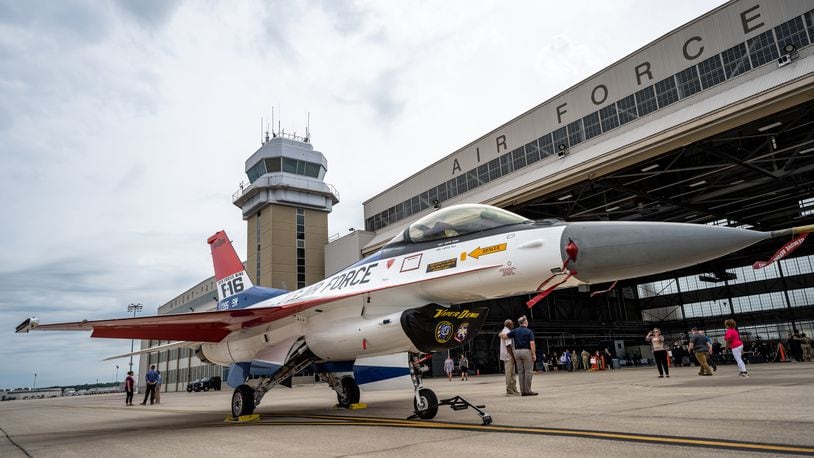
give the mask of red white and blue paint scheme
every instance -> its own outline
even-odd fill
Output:
[[[413,387],[415,415],[426,419],[435,417],[439,403],[434,393],[421,385],[420,355],[454,348],[471,340],[485,322],[488,309],[466,306],[475,301],[539,292],[530,305],[553,289],[608,282],[673,270],[713,259],[766,239],[811,231],[812,227],[766,232],[679,223],[534,221],[495,207],[477,204],[463,204],[440,209],[414,222],[379,251],[336,274],[310,286],[292,292],[254,286],[223,230],[208,238],[213,258],[219,300],[215,311],[120,319],[42,325],[33,317],[18,325],[17,332],[36,330],[90,330],[92,337],[167,340],[175,342],[131,353],[140,354],[181,347],[193,348],[200,360],[230,367],[227,384],[235,388],[231,403],[233,417],[250,414],[274,385],[290,383],[290,377],[311,364],[336,392],[340,406],[360,402],[359,388],[369,390]]]

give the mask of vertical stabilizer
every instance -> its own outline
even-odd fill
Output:
[[[235,251],[230,240],[224,231],[220,231],[206,239],[211,248],[218,294],[219,309],[221,308],[220,304],[225,300],[252,287],[253,285],[249,277]]]

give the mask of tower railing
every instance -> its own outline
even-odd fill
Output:
[[[268,176],[259,178],[252,183],[241,182],[237,191],[233,192],[232,199],[233,203],[237,202],[250,188],[262,180],[265,180],[264,186],[272,186],[280,184],[280,177],[274,176]],[[330,193],[339,201],[340,196],[338,191],[332,184],[323,182],[327,186]]]

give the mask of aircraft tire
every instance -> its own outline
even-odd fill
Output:
[[[187,387],[186,390],[187,392],[191,392],[194,390],[190,387]]]
[[[435,417],[437,413],[439,404],[436,394],[430,389],[423,388],[419,390],[419,397],[423,400],[424,408],[420,410],[415,398],[413,398],[415,415],[422,419],[431,419]]]
[[[337,392],[338,405],[343,408],[348,408],[352,404],[357,404],[360,400],[360,389],[354,378],[350,376],[344,376],[340,382],[347,397],[343,403],[342,395],[341,397]]]
[[[208,392],[210,388],[208,387],[210,386],[204,386],[203,390],[206,392]]]
[[[233,393],[231,407],[233,417],[236,418],[240,416],[253,414],[254,408],[254,390],[249,386],[244,384],[237,387]]]

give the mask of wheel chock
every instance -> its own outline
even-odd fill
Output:
[[[236,417],[227,416],[224,421],[228,423],[240,423],[256,421],[260,420],[261,417],[260,414],[251,414],[249,415],[244,415]]]
[[[355,404],[350,404],[348,408],[351,410],[367,409],[367,404],[365,403],[353,403]]]

